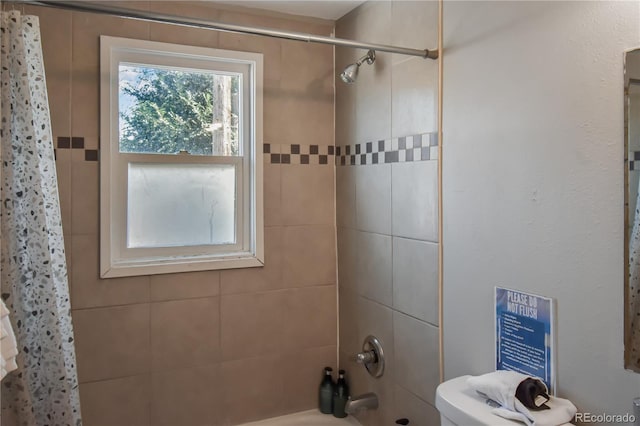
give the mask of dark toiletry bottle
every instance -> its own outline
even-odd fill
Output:
[[[345,406],[348,400],[349,394],[349,389],[347,383],[345,379],[345,370],[339,370],[339,377],[333,395],[333,415],[338,418],[343,418],[347,416],[347,414],[345,411]]]
[[[324,375],[319,387],[319,409],[321,413],[327,414],[331,414],[333,411],[333,395],[335,386],[332,377],[332,367],[324,367]]]

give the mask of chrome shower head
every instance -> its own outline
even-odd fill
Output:
[[[341,74],[340,76],[343,81],[348,84],[352,84],[356,81],[359,68],[359,65],[355,63],[348,65]]]
[[[365,62],[370,65],[375,62],[375,51],[369,50],[366,55],[361,58],[355,63],[348,65],[340,75],[341,79],[347,84],[351,84],[355,82],[357,78],[358,72],[360,65]]]

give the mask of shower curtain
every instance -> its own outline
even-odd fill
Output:
[[[630,339],[631,360],[634,365],[640,365],[640,187],[639,185],[632,230],[629,242],[629,287],[628,308],[631,319],[630,330],[631,334]]]
[[[17,369],[2,380],[2,419],[22,425],[81,425],[79,398],[69,295],[56,173],[38,18],[34,16],[22,16],[17,10],[1,14],[1,100],[2,210],[0,218],[2,237],[2,297],[9,308],[19,350]]]

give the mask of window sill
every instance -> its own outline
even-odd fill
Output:
[[[203,271],[258,267],[264,267],[264,260],[252,254],[238,254],[236,255],[226,255],[223,257],[211,257],[213,256],[199,257],[161,258],[126,260],[115,261],[110,265],[106,265],[101,270],[100,278],[113,278],[174,273]]]

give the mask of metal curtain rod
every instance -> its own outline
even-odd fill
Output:
[[[191,18],[125,8],[107,6],[103,4],[87,3],[76,1],[38,0],[10,0],[6,2],[59,8],[77,11],[112,15],[125,18],[147,21],[157,22],[237,33],[241,33],[315,43],[319,43],[354,48],[387,52],[433,59],[438,59],[438,50],[424,50],[370,43],[365,43],[352,40],[294,32],[276,30],[276,29],[243,26],[209,21],[196,18]]]

